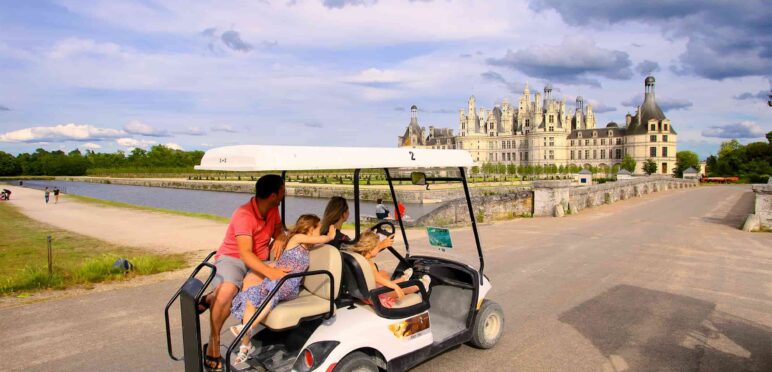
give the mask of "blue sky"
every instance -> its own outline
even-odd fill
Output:
[[[621,122],[641,99],[644,76],[651,71],[657,78],[657,99],[679,134],[679,149],[691,149],[704,156],[715,151],[721,141],[735,137],[744,142],[759,141],[772,127],[772,111],[765,102],[772,74],[772,11],[761,0],[730,4],[724,1],[666,0],[634,3],[600,0],[584,5],[564,0],[499,1],[447,1],[306,0],[205,2],[176,0],[88,1],[1,1],[0,31],[0,150],[14,153],[31,151],[36,148],[110,151],[164,144],[189,150],[241,143],[370,146],[393,146],[408,122],[410,104],[418,105],[420,124],[458,129],[458,110],[465,107],[469,95],[476,95],[478,104],[489,108],[506,98],[515,103],[526,81],[534,92],[550,82],[570,105],[578,94],[595,105],[601,126],[610,121]]]

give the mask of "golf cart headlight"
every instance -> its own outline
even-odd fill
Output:
[[[293,366],[293,371],[299,371],[304,372],[313,370],[321,365],[332,351],[339,343],[338,341],[320,341],[322,342],[317,342],[310,345],[301,352]]]

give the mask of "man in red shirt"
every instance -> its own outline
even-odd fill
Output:
[[[208,346],[205,346],[205,366],[212,371],[222,369],[222,359],[220,355],[220,333],[224,323],[230,315],[231,304],[234,297],[243,287],[245,283],[258,283],[265,278],[277,280],[286,275],[286,271],[266,264],[272,251],[277,258],[286,243],[286,236],[277,207],[284,197],[285,191],[283,179],[277,175],[264,175],[256,182],[256,195],[247,203],[239,207],[233,214],[222,243],[215,256],[216,275],[212,282],[213,292],[204,297],[202,306],[210,308],[210,336]]]

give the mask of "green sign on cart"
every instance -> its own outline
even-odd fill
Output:
[[[427,231],[430,245],[443,249],[449,249],[453,248],[452,242],[449,229],[445,228],[433,227],[427,227]]]

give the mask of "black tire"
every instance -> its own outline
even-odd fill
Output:
[[[336,366],[334,370],[336,372],[378,372],[379,370],[376,360],[363,352],[357,351],[349,354],[342,359]]]
[[[502,308],[495,301],[484,300],[475,318],[471,344],[476,347],[482,349],[488,349],[494,347],[503,333],[505,322]]]

